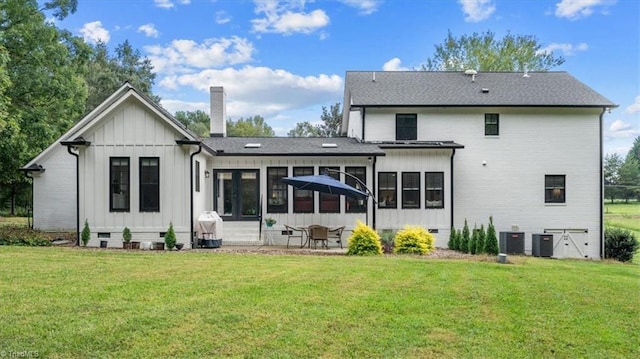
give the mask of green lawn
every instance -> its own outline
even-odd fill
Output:
[[[607,203],[605,205],[605,223],[610,226],[620,227],[631,231],[635,233],[636,237],[640,240],[640,202],[632,202],[628,204],[622,203],[613,203],[615,204]]]
[[[180,252],[153,252],[67,248],[0,247],[0,350],[4,352],[36,352],[40,358],[115,357],[155,358],[180,357],[315,358],[552,358],[640,358],[640,300],[640,265],[609,262],[510,257],[514,264],[502,265],[490,260],[446,260],[399,257],[366,258],[342,256],[276,255]]]

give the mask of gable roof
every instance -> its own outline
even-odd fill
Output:
[[[22,169],[27,169],[41,161],[45,158],[56,148],[60,146],[63,142],[68,143],[75,140],[77,137],[82,135],[83,130],[95,121],[100,119],[102,116],[128,99],[134,97],[159,117],[164,120],[187,140],[199,141],[198,136],[191,132],[168,112],[130,84],[126,82],[104,101],[86,115],[64,134],[43,151],[25,165]],[[203,148],[209,152],[214,153],[211,149],[207,147],[203,143]]]
[[[345,81],[345,104],[351,103],[351,107],[418,106],[534,106],[557,107],[618,107],[616,105],[566,72],[529,72],[525,74],[521,72],[479,72],[472,76],[464,72],[396,71],[347,71]]]
[[[316,137],[212,137],[203,140],[205,144],[214,150],[217,156],[384,156],[386,153],[375,144],[361,142],[354,138],[340,137],[332,137],[328,138]],[[259,148],[256,144],[260,144]]]

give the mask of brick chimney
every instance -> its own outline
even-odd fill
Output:
[[[210,137],[226,137],[226,95],[222,86],[212,86],[210,89]]]

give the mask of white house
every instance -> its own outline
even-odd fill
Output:
[[[126,84],[22,169],[34,176],[34,227],[47,230],[79,230],[86,218],[92,228],[92,245],[105,238],[118,247],[123,227],[128,226],[137,240],[160,240],[171,221],[181,242],[193,247],[198,215],[205,210],[214,210],[224,219],[224,244],[262,244],[261,218],[272,217],[278,221],[271,233],[278,244],[286,240],[284,224],[299,225],[322,224],[352,229],[358,219],[378,229],[399,229],[408,224],[420,225],[435,233],[438,247],[446,247],[451,227],[461,228],[466,218],[470,226],[485,224],[492,215],[498,232],[524,232],[524,252],[531,255],[534,234],[553,234],[553,256],[600,258],[602,254],[602,115],[615,105],[565,72],[496,73],[428,72],[382,72],[360,71],[346,73],[342,138],[234,138],[226,136],[225,93],[221,87],[211,87],[211,137],[200,140],[157,105]],[[329,174],[354,186],[358,177],[376,197],[365,201],[293,189],[279,181],[283,177],[324,173],[329,168]]]

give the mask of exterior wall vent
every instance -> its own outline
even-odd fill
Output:
[[[323,143],[322,146],[322,148],[336,148],[338,147],[337,144],[333,143]]]
[[[483,93],[489,93],[489,89],[487,88],[482,88],[481,91]]]
[[[243,147],[248,148],[259,148],[261,147],[261,143],[248,143]]]

